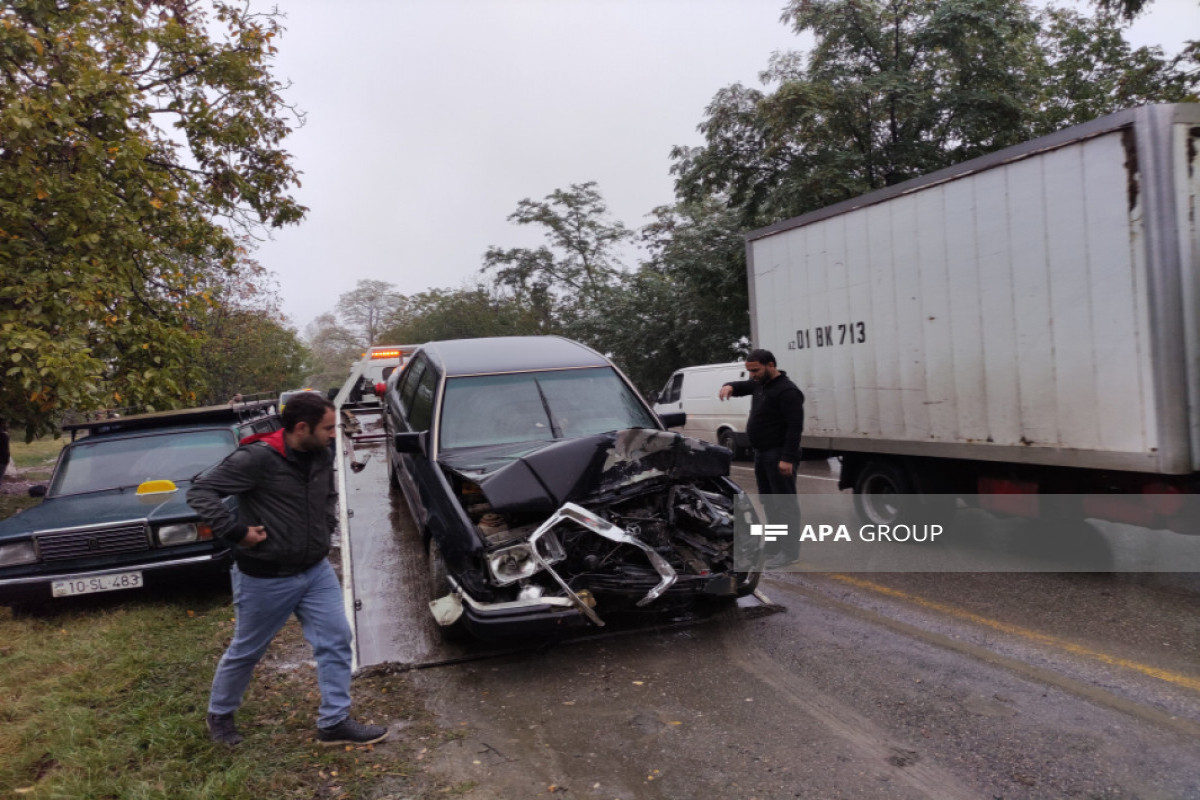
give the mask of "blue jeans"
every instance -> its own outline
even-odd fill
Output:
[[[350,712],[351,650],[351,632],[342,601],[342,589],[328,559],[322,562],[295,576],[260,578],[243,574],[235,566],[231,572],[236,621],[234,637],[219,663],[214,677],[208,711],[215,714],[230,714],[239,707],[254,670],[274,637],[294,612],[301,624],[304,636],[312,647],[316,662],[321,701],[317,725],[328,728],[347,718]]]

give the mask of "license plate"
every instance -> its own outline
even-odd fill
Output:
[[[64,597],[101,592],[136,588],[143,585],[142,571],[110,574],[64,580],[57,580],[52,583],[52,596],[57,597]]]

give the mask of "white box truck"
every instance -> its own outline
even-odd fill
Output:
[[[890,495],[926,495],[930,507],[964,494],[991,495],[994,509],[1037,515],[1054,503],[1046,495],[1086,495],[1084,515],[1165,528],[1200,486],[1200,104],[1175,104],[1134,108],[752,232],[747,237],[753,343],[771,350],[807,396],[804,448],[808,457],[841,456],[841,487],[854,489],[860,509],[887,516]]]
[[[674,372],[654,399],[653,408],[658,415],[680,412],[686,413],[686,421],[680,430],[683,435],[722,445],[732,451],[737,459],[748,455],[750,449],[745,429],[751,405],[750,396],[719,400],[718,393],[724,383],[749,379],[743,361],[685,367]]]

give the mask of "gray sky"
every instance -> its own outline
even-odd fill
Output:
[[[537,235],[505,221],[523,197],[538,199],[572,183],[596,180],[613,216],[632,228],[643,225],[650,210],[673,200],[669,153],[672,146],[701,144],[696,127],[716,90],[737,81],[755,86],[772,50],[801,49],[804,43],[778,21],[784,0],[358,0],[337,4],[324,0],[277,0],[288,31],[279,39],[275,75],[294,84],[285,96],[307,113],[307,123],[285,142],[303,176],[297,198],[311,209],[305,222],[274,233],[255,255],[280,280],[284,311],[299,329],[335,306],[338,297],[362,279],[385,280],[407,295],[433,288],[456,288],[476,278],[486,248],[537,245]],[[1135,44],[1159,44],[1174,54],[1184,39],[1200,35],[1200,7],[1195,0],[1155,0],[1128,37]]]

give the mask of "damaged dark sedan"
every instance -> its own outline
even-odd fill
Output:
[[[611,616],[635,610],[668,610],[712,600],[731,600],[754,591],[759,573],[734,571],[734,516],[754,514],[743,493],[729,478],[729,450],[670,432],[607,358],[578,343],[555,337],[513,337],[435,342],[420,347],[402,373],[391,377],[385,394],[389,477],[402,491],[425,540],[432,593],[431,611],[447,633],[465,630],[484,640],[549,635],[582,626],[603,626]]]

